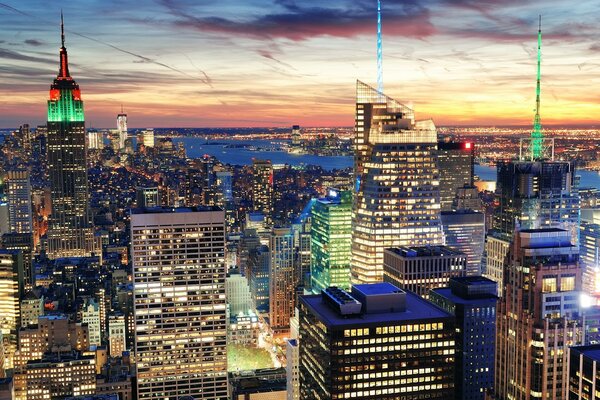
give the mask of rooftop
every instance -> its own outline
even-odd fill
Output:
[[[206,206],[184,207],[170,207],[158,206],[156,207],[151,207],[135,208],[131,209],[131,214],[157,214],[180,213],[196,212],[217,211],[221,211],[220,207],[214,206]]]
[[[481,295],[475,298],[465,298],[456,294],[452,292],[452,289],[448,287],[442,288],[436,288],[431,291],[449,300],[455,304],[460,304],[469,305],[485,303],[497,303],[498,297],[494,295],[490,294],[485,295]]]
[[[570,348],[572,354],[583,354],[584,356],[596,361],[600,361],[600,344],[593,344],[595,345],[581,346],[576,346]]]
[[[421,257],[444,256],[465,256],[465,254],[461,252],[457,251],[445,246],[426,246],[418,247],[399,247],[389,248],[385,250],[394,253],[403,257]]]

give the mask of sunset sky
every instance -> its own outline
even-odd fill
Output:
[[[88,127],[112,127],[123,103],[131,127],[292,126],[340,126],[353,124],[355,80],[376,84],[376,0],[153,0],[54,1],[40,0],[0,1],[0,128],[13,128],[23,123],[44,124],[49,86],[58,70],[60,8],[64,11],[71,74],[81,87]],[[535,57],[538,13],[543,15],[542,124],[591,124],[600,122],[600,1],[593,1],[397,0],[382,0],[384,87],[387,95],[413,105],[418,119],[432,117],[437,124],[531,124],[535,99]]]

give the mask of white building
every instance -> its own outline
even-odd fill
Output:
[[[101,346],[101,316],[100,307],[98,303],[92,299],[88,299],[85,303],[82,310],[82,323],[87,324],[88,328],[89,339],[90,349],[94,346]]]
[[[122,313],[117,315],[110,315],[108,320],[109,344],[109,353],[111,357],[117,357],[121,356],[123,352],[127,350],[126,347],[126,326],[125,317]]]

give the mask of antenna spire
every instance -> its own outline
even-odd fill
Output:
[[[381,0],[378,0],[377,3],[377,75],[377,89],[379,94],[383,94],[383,82],[382,59],[382,43],[381,20]]]
[[[65,46],[65,42],[64,25],[64,21],[63,12],[61,8],[61,41],[63,49]]]
[[[531,144],[531,156],[533,160],[539,159],[543,157],[543,136],[541,124],[540,110],[541,84],[541,46],[542,42],[541,23],[541,14],[539,17],[538,40],[537,63],[537,72],[536,95],[536,109],[534,119],[533,130],[531,134],[532,143]]]

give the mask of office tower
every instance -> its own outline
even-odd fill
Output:
[[[29,362],[25,367],[26,375],[26,400],[41,400],[65,398],[69,396],[92,395],[96,394],[96,372],[94,355],[84,355],[79,352],[60,352],[44,355],[41,359]]]
[[[218,171],[214,174],[215,176],[215,184],[217,188],[216,198],[216,204],[222,208],[226,211],[226,218],[229,222],[230,226],[234,221],[234,217],[233,213],[234,209],[233,198],[233,174],[229,171]]]
[[[451,249],[445,246],[430,246],[428,247],[403,247],[386,249],[384,253],[384,273],[383,280],[392,284],[404,290],[408,290],[426,298],[431,290],[435,288],[447,286],[451,278],[465,276],[467,264],[467,256],[463,253]]]
[[[274,208],[273,167],[270,160],[265,160],[253,159],[253,182],[252,191],[253,209],[264,214],[266,225],[271,227]]]
[[[286,400],[300,400],[300,390],[299,367],[299,347],[298,340],[293,338],[286,341],[286,391]]]
[[[154,148],[155,144],[155,138],[154,129],[152,128],[148,128],[142,131],[141,132],[142,144],[147,148]]]
[[[109,350],[111,357],[118,357],[122,356],[122,353],[127,350],[126,337],[126,324],[125,317],[122,313],[110,315],[108,321],[108,328]]]
[[[90,224],[86,137],[83,106],[79,86],[69,74],[67,52],[62,29],[62,46],[60,50],[60,66],[58,75],[51,86],[48,104],[48,144],[47,154],[52,206],[52,213],[49,220],[48,237],[48,256],[52,258],[89,256],[95,249],[93,231]]]
[[[292,232],[294,237],[295,255],[294,254],[295,264],[294,268],[297,275],[296,279],[298,283],[297,290],[300,291],[310,288],[311,282],[310,274],[311,262],[311,233],[312,219],[310,215],[305,218],[297,219],[292,225]]]
[[[441,211],[441,221],[447,246],[452,249],[459,251],[467,255],[467,263],[466,274],[472,276],[481,275],[481,264],[485,243],[485,216],[481,211],[463,210],[454,211]]]
[[[568,394],[564,399],[573,400],[579,400],[596,399],[600,397],[600,376],[597,371],[600,371],[600,345],[596,345],[586,346],[577,346],[569,348],[569,361],[568,366],[569,370],[568,374],[569,378],[568,385]]]
[[[294,268],[294,245],[293,236],[290,228],[273,228],[271,233],[270,244],[269,294],[269,320],[271,329],[276,335],[280,334],[285,335],[289,334],[290,318],[294,315],[295,299],[295,291],[297,284],[297,278]]]
[[[121,106],[121,111],[122,112],[117,115],[117,127],[119,134],[119,150],[124,150],[125,148],[125,143],[127,139],[128,132],[127,125],[127,116],[128,115],[123,112],[123,108]]]
[[[20,144],[28,155],[31,155],[32,147],[32,135],[29,124],[24,124],[19,127],[19,140]]]
[[[271,259],[270,251],[268,246],[259,244],[254,248],[249,251],[248,262],[248,272],[249,282],[252,302],[259,313],[267,313],[269,309],[270,276],[269,275]]]
[[[439,175],[436,163],[437,136],[435,126],[431,120],[415,122],[413,110],[358,81],[357,90],[355,137],[355,195],[353,211],[352,266],[352,282],[359,283],[382,281],[383,272],[383,252],[386,247],[438,245],[442,243],[442,233],[439,217]]]
[[[10,233],[9,207],[8,203],[6,201],[0,200],[0,234]]]
[[[311,214],[311,288],[314,293],[319,293],[328,287],[333,286],[349,290],[350,286],[351,253],[352,241],[352,191],[341,191],[334,189],[330,189],[327,196],[319,199],[313,203]]]
[[[26,288],[31,288],[35,286],[35,272],[33,266],[34,242],[34,238],[32,233],[7,233],[1,236],[2,242],[2,248],[9,250],[17,250],[21,252],[23,257],[23,262],[24,282]]]
[[[567,347],[582,344],[582,324],[578,317],[581,285],[581,273],[577,246],[574,245],[569,231],[553,228],[516,230],[505,268],[505,292],[498,304],[495,375],[495,397],[501,399],[531,399],[533,394],[540,398],[565,398],[568,385],[567,366],[568,362]]]
[[[454,372],[455,376],[455,400],[485,400],[485,392],[494,388],[494,363],[496,332],[496,323],[497,283],[489,279],[478,276],[451,278],[448,287],[433,289],[429,297],[430,301],[455,316],[456,336],[456,356]]]
[[[8,171],[6,180],[7,184],[7,196],[9,211],[10,232],[21,233],[33,233],[33,227],[31,197],[31,191],[30,176],[27,170],[20,169]]]
[[[300,400],[353,398],[368,400],[377,400],[402,398],[407,400],[427,398],[432,399],[451,399],[454,395],[454,319],[450,314],[416,295],[385,283],[353,285],[351,293],[335,288],[328,288],[319,295],[301,296],[299,304],[300,318]]]
[[[250,251],[260,246],[261,242],[259,237],[255,229],[245,229],[242,234],[240,238],[239,245],[237,248],[237,264],[236,264],[239,268],[241,273],[250,279],[250,270],[249,261]]]
[[[301,146],[301,137],[300,126],[298,125],[293,125],[292,127],[291,140],[291,144],[293,147],[297,147]]]
[[[44,314],[44,300],[43,296],[39,296],[34,292],[30,290],[25,294],[20,302],[20,311],[21,323],[20,327],[25,328],[30,325],[34,325],[38,324],[38,318]]]
[[[0,250],[0,331],[3,343],[4,352],[5,356],[4,361],[4,369],[12,369],[14,354],[17,348],[17,336],[20,325],[20,296],[24,295],[23,270],[23,259],[20,251],[10,250]]]
[[[449,211],[453,209],[453,203],[458,189],[467,186],[473,186],[474,164],[474,144],[470,142],[439,142],[437,154],[439,173],[439,186],[441,211]]]
[[[102,132],[101,132],[96,129],[91,128],[87,130],[87,141],[88,149],[93,150],[100,150],[104,148],[104,143],[103,136]]]
[[[118,154],[120,150],[120,137],[121,133],[120,133],[119,129],[111,129],[108,131],[109,143],[110,141],[110,146],[115,154]]]
[[[160,196],[158,187],[136,187],[136,204],[138,208],[147,208],[156,207],[161,205]]]
[[[215,207],[191,208],[164,208],[132,209],[131,220],[135,321],[135,345],[137,356],[137,391],[139,400],[163,398],[181,398],[187,396],[209,400],[227,400],[226,314],[224,254],[225,250],[224,213]]]
[[[93,299],[87,298],[83,305],[82,312],[82,323],[87,324],[88,328],[88,332],[89,342],[91,348],[96,347],[101,345],[101,324],[100,307],[98,303]]]
[[[583,271],[583,284],[582,288],[584,292],[599,300],[600,296],[600,224],[586,222],[582,220],[580,227],[580,261]]]
[[[248,311],[253,309],[250,289],[248,280],[245,276],[241,275],[237,269],[232,269],[228,274],[225,281],[226,298],[229,309],[230,315],[234,316],[241,313],[247,313]]]
[[[483,211],[483,202],[479,196],[479,192],[476,186],[468,186],[466,185],[457,189],[454,199],[452,203],[452,210],[466,210]]]

